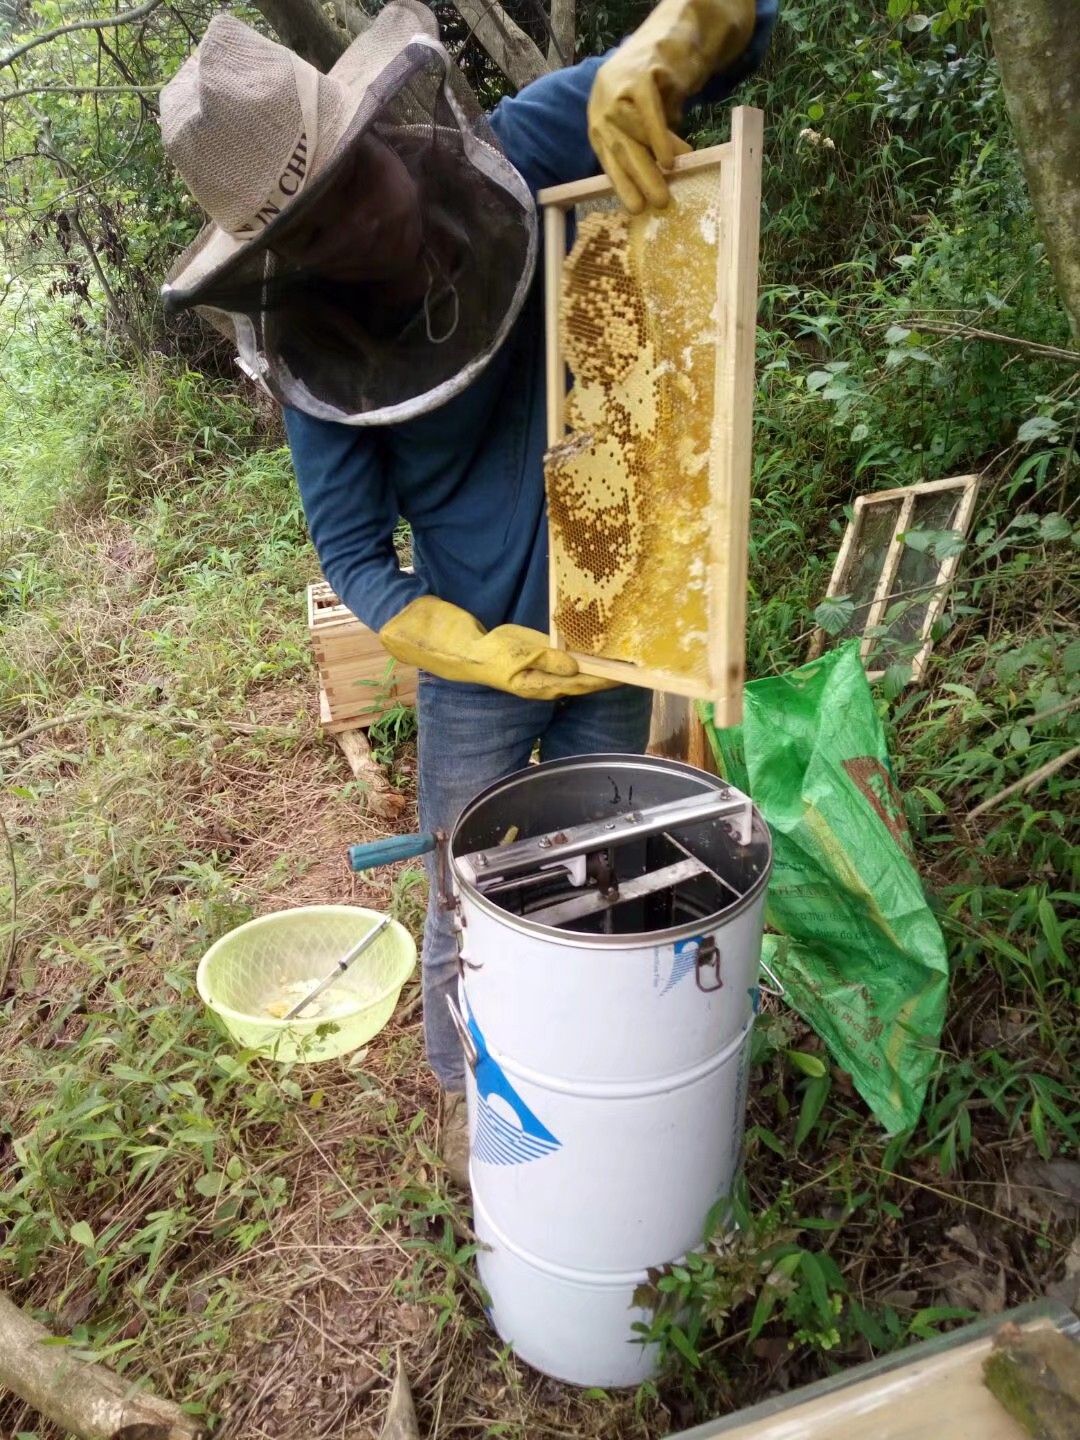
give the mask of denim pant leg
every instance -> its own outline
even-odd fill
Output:
[[[418,694],[419,810],[421,830],[445,829],[448,833],[464,806],[490,783],[527,765],[534,744],[549,722],[554,708],[551,703],[528,701],[491,689],[458,684],[422,674]],[[422,953],[423,1003],[427,1059],[442,1087],[450,1091],[465,1090],[463,1053],[445,1001],[453,994],[458,975],[457,942],[450,914],[439,905],[436,856],[427,856],[429,898]]]
[[[613,689],[563,700],[556,703],[551,721],[541,739],[541,759],[545,761],[585,754],[606,752],[628,754],[644,753],[648,742],[652,705],[652,691],[637,687],[620,686]]]

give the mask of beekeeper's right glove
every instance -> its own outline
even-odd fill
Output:
[[[423,596],[413,601],[383,626],[378,635],[388,652],[401,662],[418,667],[444,679],[488,686],[526,699],[549,701],[565,696],[578,696],[613,687],[614,682],[580,674],[575,658],[549,646],[548,638],[539,631],[512,624],[499,625],[489,632],[467,611],[433,596]]]
[[[680,119],[684,103],[715,73],[730,66],[746,49],[755,31],[755,0],[660,0],[643,22],[598,69],[588,103],[588,126],[591,145],[624,206],[634,214],[648,206],[663,207],[669,200],[663,170],[690,147],[671,130]]]

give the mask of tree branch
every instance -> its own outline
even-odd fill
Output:
[[[966,819],[970,822],[1019,792],[1029,792],[1080,757],[1080,745],[1064,752],[1027,775],[1009,785],[968,812]]]
[[[329,70],[346,48],[346,38],[316,0],[251,0],[255,7],[263,16],[282,42],[303,58],[324,72]]]
[[[56,1343],[43,1326],[23,1313],[4,1293],[0,1291],[0,1382],[65,1432],[86,1440],[117,1440],[123,1436],[142,1436],[149,1440],[194,1440],[203,1433],[200,1423],[183,1412],[178,1405],[140,1389],[103,1366],[78,1359],[68,1347]]]
[[[971,339],[1006,345],[1029,353],[1039,358],[1064,362],[1080,366],[1080,350],[1072,350],[1005,334],[986,330],[959,322],[954,322],[912,318],[910,324],[913,329],[952,338]]]
[[[547,55],[548,63],[552,69],[572,64],[574,59],[576,34],[576,0],[551,0],[550,9],[550,38]]]
[[[9,978],[15,958],[17,943],[19,897],[17,863],[13,841],[2,812],[0,812],[0,831],[3,835],[11,873],[10,932],[6,955],[0,969],[0,1004],[5,997]]]
[[[69,23],[32,37],[0,57],[0,68],[5,68],[33,49],[63,35],[84,30],[100,30],[108,28],[116,28],[143,18],[160,5],[164,0],[145,0],[144,4],[132,10],[100,19],[86,19]]]
[[[34,95],[47,94],[91,95],[104,94],[157,94],[163,87],[164,82],[156,84],[140,86],[122,85],[96,86],[56,86],[44,85],[23,87],[9,92],[0,93],[0,104]]]
[[[358,4],[354,3],[350,0],[334,0],[333,9],[340,23],[344,28],[350,42],[368,29],[373,22],[373,17],[369,14]]]
[[[1006,103],[1016,138],[1031,200],[1074,339],[1080,344],[1080,252],[1075,239],[1080,231],[1080,165],[1076,162],[1080,143],[1080,108],[1076,103],[1076,76],[1080,63],[1080,37],[1074,0],[986,0],[986,10]]]
[[[496,0],[454,0],[454,5],[491,58],[516,88],[520,89],[549,71],[550,67],[539,49],[529,37],[509,16]]]

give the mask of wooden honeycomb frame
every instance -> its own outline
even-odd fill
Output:
[[[730,141],[677,159],[670,181],[674,204],[672,212],[619,219],[627,234],[626,250],[654,243],[655,228],[676,213],[683,182],[716,176],[715,231],[705,237],[715,248],[715,291],[701,298],[716,341],[711,353],[713,405],[706,449],[707,489],[704,493],[702,543],[693,553],[704,623],[693,632],[697,658],[689,665],[650,665],[601,653],[588,653],[572,647],[557,620],[558,607],[567,603],[568,585],[560,591],[559,564],[572,585],[574,576],[556,523],[552,527],[550,586],[552,645],[574,654],[583,672],[681,696],[713,701],[717,725],[728,726],[741,720],[744,671],[749,509],[763,117],[759,110],[741,106],[733,110]],[[582,341],[566,334],[567,264],[567,213],[576,207],[613,196],[606,176],[540,191],[545,227],[549,512],[558,523],[553,482],[560,466],[585,468],[578,436],[568,435],[568,410],[573,417],[581,386],[566,397],[567,351]],[[635,484],[622,457],[613,460],[613,444],[593,445],[592,472],[626,491]],[[679,361],[661,353],[665,331],[655,323],[655,301],[645,296],[653,314],[654,353],[662,357],[654,372],[679,378]],[[613,550],[626,552],[627,528],[614,524],[606,535]],[[655,445],[657,455],[674,454],[679,438],[677,431]],[[634,322],[629,314],[609,339],[612,347]],[[650,274],[639,267],[634,281],[644,294]],[[642,549],[641,567],[656,563],[653,549]],[[648,501],[658,515],[664,502],[662,495]],[[587,607],[584,589],[577,603],[580,611]],[[638,609],[649,601],[641,587]],[[606,254],[615,250],[605,237]]]
[[[864,663],[870,659],[875,643],[874,631],[882,625],[891,602],[898,598],[894,588],[905,547],[900,535],[911,527],[918,498],[950,491],[958,492],[958,504],[951,528],[966,537],[973,515],[979,490],[979,475],[967,474],[858,496],[854,502],[852,519],[847,526],[826,591],[826,599],[842,595],[848,578],[849,563],[861,534],[867,511],[875,506],[900,504],[882,559],[882,564],[864,625],[861,653]],[[959,552],[942,560],[934,583],[925,587],[930,594],[919,634],[919,648],[912,662],[911,681],[916,682],[922,678],[933,645],[932,630],[944,607],[947,590],[955,576],[961,558]],[[810,638],[809,659],[818,658],[825,646],[826,634],[818,627]],[[877,681],[885,675],[885,669],[867,667],[868,680]]]

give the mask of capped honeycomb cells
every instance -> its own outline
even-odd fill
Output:
[[[630,217],[620,211],[584,216],[565,268],[560,327],[564,355],[574,381],[565,407],[569,438],[549,452],[545,464],[553,566],[555,624],[564,644],[579,652],[697,676],[707,674],[708,608],[704,577],[710,527],[708,457],[711,435],[715,322],[715,224],[710,242],[708,215],[716,212],[717,176],[685,193],[693,203],[674,204],[660,217]]]

